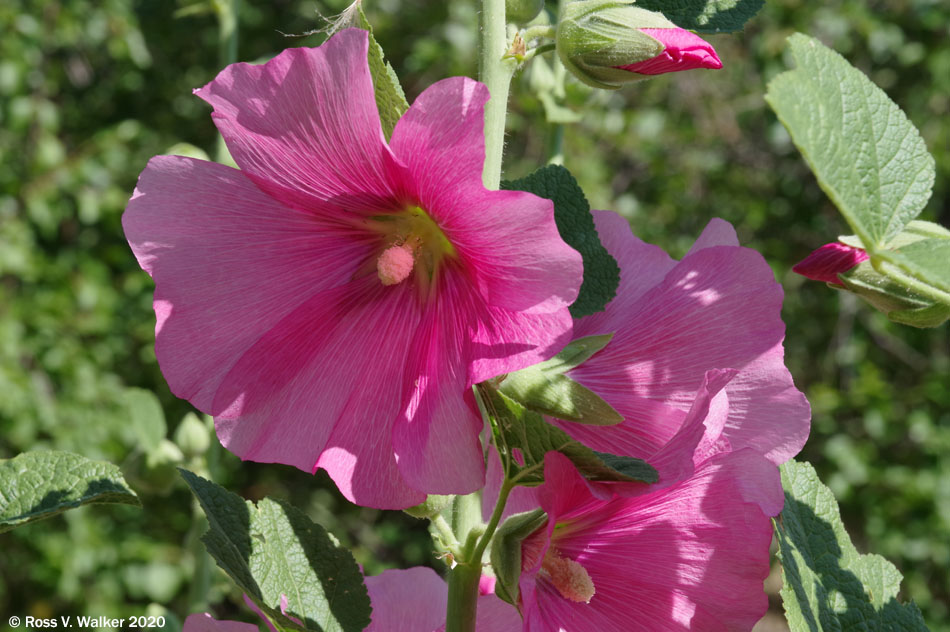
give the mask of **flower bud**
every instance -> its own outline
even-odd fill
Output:
[[[557,28],[556,41],[558,54],[566,67],[584,83],[601,89],[616,89],[621,85],[653,75],[696,68],[719,69],[722,65],[712,46],[692,33],[678,27],[661,14],[633,6],[633,0],[576,0],[567,3]]]
[[[454,495],[436,495],[428,495],[426,500],[419,504],[403,510],[407,514],[416,518],[427,519],[431,518],[439,514],[451,504],[455,497]]]
[[[825,245],[815,250],[792,268],[794,272],[813,280],[822,281],[836,285],[843,285],[837,276],[851,269],[869,258],[864,250],[838,242],[834,242]]]
[[[506,0],[506,21],[518,24],[526,24],[538,16],[544,7],[544,0]]]

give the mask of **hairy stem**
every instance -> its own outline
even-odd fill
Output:
[[[479,78],[489,89],[491,97],[485,108],[485,145],[486,153],[483,174],[483,183],[487,189],[496,190],[500,185],[507,105],[510,83],[517,65],[517,60],[504,57],[507,51],[507,42],[505,16],[505,0],[483,0],[480,19],[479,58]]]

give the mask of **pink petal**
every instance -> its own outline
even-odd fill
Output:
[[[426,208],[461,254],[463,262],[489,303],[494,307],[543,314],[565,309],[575,300],[582,278],[581,256],[563,242],[556,229],[551,202],[528,193],[513,191],[487,191],[481,182],[484,159],[484,105],[490,96],[484,85],[462,76],[438,81],[423,92],[397,124],[391,140],[391,147],[398,158],[407,165],[408,177],[403,183],[404,193]]]
[[[364,577],[373,609],[371,624],[365,632],[444,632],[447,602],[447,585],[432,569],[425,567],[415,567],[407,570],[387,570],[376,576]],[[490,594],[481,594],[477,600],[476,631],[481,632],[521,632],[521,618],[513,607]]]
[[[740,480],[750,470],[761,474],[762,457],[750,451],[721,455],[704,464],[693,477],[676,485],[638,496],[605,501],[591,496],[584,481],[565,457],[551,452],[546,459],[545,484],[538,490],[549,519],[547,536],[558,554],[582,564],[592,578],[596,592],[588,605],[564,600],[549,582],[526,569],[521,581],[526,630],[570,629],[578,632],[608,630],[748,630],[765,613],[768,603],[761,584],[769,572],[769,548],[772,532],[771,522],[756,504],[744,501]],[[779,485],[777,469],[766,462],[773,485]]]
[[[287,204],[308,208],[313,202],[332,200],[339,206],[354,210],[384,206],[392,199],[394,171],[399,170],[384,140],[367,62],[368,33],[359,29],[349,29],[336,34],[320,47],[286,49],[264,65],[232,64],[196,94],[214,107],[213,117],[237,165],[264,190]]]
[[[838,285],[843,285],[837,276],[847,271],[864,261],[868,260],[869,256],[864,250],[846,245],[839,242],[833,242],[822,246],[814,251],[807,257],[793,267],[793,271],[810,279]]]
[[[620,229],[613,217],[597,213],[597,224],[614,227],[599,232],[613,236],[604,243],[621,264],[621,278],[632,276],[644,279],[636,293],[620,291],[604,312],[575,322],[575,337],[616,332],[610,344],[570,375],[602,396],[622,414],[633,434],[619,447],[638,450],[627,454],[641,457],[670,440],[682,422],[708,369],[736,369],[740,371],[726,387],[731,407],[724,435],[735,448],[755,447],[779,464],[800,448],[808,434],[810,412],[804,396],[796,390],[781,358],[784,327],[780,317],[782,292],[769,267],[758,253],[744,248],[713,246],[695,249],[674,267],[653,254],[653,249]],[[638,258],[654,257],[636,265]]]
[[[258,626],[248,623],[233,621],[221,621],[214,619],[209,613],[196,613],[188,616],[185,620],[182,628],[183,632],[260,632]]]
[[[696,252],[702,249],[718,246],[726,246],[739,247],[739,241],[734,227],[728,222],[720,218],[713,218],[708,223],[701,234],[688,251],[687,256]]]
[[[365,632],[431,632],[444,625],[447,605],[447,585],[432,568],[424,567],[415,567],[404,570],[387,570],[376,576],[368,576],[364,578],[372,605],[372,622]]]
[[[722,64],[715,51],[710,44],[695,34],[680,28],[642,28],[642,32],[662,42],[666,49],[654,58],[623,66],[618,68],[645,75],[655,75],[698,68],[711,69],[720,69]]]
[[[222,379],[245,351],[305,301],[354,274],[361,261],[371,255],[371,246],[356,239],[346,240],[325,232],[317,212],[296,211],[265,195],[239,171],[218,164],[173,156],[154,157],[142,173],[122,221],[125,233],[141,266],[155,279],[156,341],[157,357],[173,393],[188,400],[204,412],[212,413],[212,401]]]

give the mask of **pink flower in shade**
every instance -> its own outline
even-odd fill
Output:
[[[837,275],[846,272],[860,263],[869,259],[869,255],[862,249],[854,247],[838,242],[833,242],[822,246],[814,251],[803,260],[793,267],[793,271],[810,279],[838,285],[842,285]]]
[[[447,585],[430,567],[417,567],[405,570],[388,570],[378,575],[365,578],[373,610],[372,622],[365,632],[442,632],[445,628],[447,597]],[[476,632],[519,632],[522,628],[520,616],[514,608],[493,595],[480,590],[477,603]]]
[[[655,75],[694,69],[722,69],[722,63],[712,46],[697,35],[680,28],[641,28],[640,31],[661,42],[665,47],[664,51],[650,59],[618,67],[624,70],[643,75]]]
[[[463,76],[438,82],[425,90],[399,121],[388,144],[382,132],[366,58],[367,32],[347,29],[316,49],[288,49],[265,65],[233,64],[196,94],[214,106],[213,118],[241,170],[183,157],[161,156],[150,160],[122,219],[125,233],[140,264],[155,280],[156,356],[173,392],[213,416],[221,443],[243,459],[290,464],[306,471],[325,468],[348,499],[371,507],[402,508],[421,502],[427,493],[469,493],[483,482],[483,460],[478,434],[482,427],[470,385],[552,356],[569,340],[571,322],[567,307],[576,296],[582,275],[581,257],[558,236],[551,202],[521,191],[488,191],[482,186],[484,86]]]
[[[654,632],[658,630],[749,630],[769,607],[762,583],[769,573],[769,547],[772,535],[771,521],[753,498],[748,498],[742,480],[750,475],[766,477],[773,494],[782,494],[777,468],[750,449],[720,454],[702,463],[691,477],[664,488],[646,488],[641,494],[627,497],[611,495],[585,481],[566,457],[552,451],[545,458],[545,482],[538,490],[539,501],[549,520],[522,543],[522,574],[518,584],[525,632],[560,630],[574,632],[614,630]]]
[[[616,298],[603,311],[574,321],[574,338],[615,332],[610,344],[568,375],[601,396],[626,419],[620,425],[595,427],[553,419],[547,419],[576,439],[598,451],[644,459],[659,470],[661,484],[672,482],[693,472],[693,444],[673,442],[674,438],[688,430],[691,418],[710,427],[706,441],[715,443],[718,451],[737,451],[748,447],[778,466],[798,453],[808,436],[811,410],[803,394],[797,390],[783,360],[784,326],[780,314],[783,293],[766,261],[755,251],[740,247],[733,227],[721,219],[712,220],[681,262],[673,260],[661,249],[638,240],[631,232],[626,220],[613,212],[595,211],[595,225],[604,244],[620,265],[621,279]],[[537,506],[532,490],[516,487],[508,504],[510,514]],[[500,487],[501,467],[496,456],[489,459],[488,490]],[[482,508],[489,514],[494,496],[488,492]],[[715,374],[711,387],[705,382]],[[780,496],[775,513],[782,508]]]
[[[617,295],[604,311],[575,321],[574,338],[615,332],[610,344],[568,375],[608,401],[626,420],[617,426],[595,427],[553,420],[559,427],[596,450],[641,458],[651,462],[683,425],[709,370],[726,370],[734,373],[723,389],[728,402],[721,437],[734,450],[751,448],[778,466],[799,452],[809,433],[810,408],[803,394],[797,390],[783,360],[784,324],[781,319],[782,290],[765,260],[754,250],[740,247],[732,225],[714,218],[681,262],[673,260],[660,248],[642,242],[631,233],[626,220],[613,212],[595,212],[596,226],[604,244],[620,265],[621,280]]]

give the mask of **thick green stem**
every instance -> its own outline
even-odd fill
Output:
[[[505,0],[483,0],[481,14],[479,54],[479,78],[489,89],[491,97],[485,108],[485,144],[486,154],[483,172],[483,183],[487,189],[496,190],[500,185],[507,105],[510,83],[518,62],[510,58],[505,58],[508,46],[506,33],[505,10]]]
[[[479,581],[481,574],[481,561],[469,561],[476,546],[478,534],[473,532],[466,543],[463,553],[463,560],[450,570],[448,577],[448,601],[445,632],[475,632],[476,615]]]

